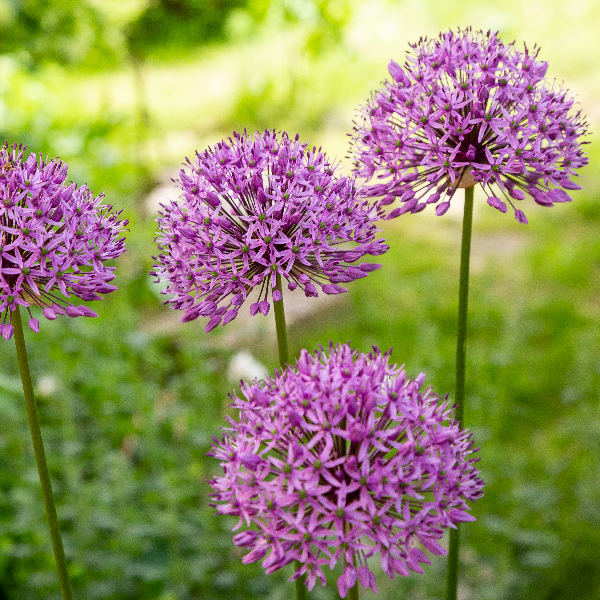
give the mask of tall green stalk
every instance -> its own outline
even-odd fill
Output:
[[[283,298],[278,302],[274,302],[274,308],[279,356],[280,367],[283,369],[289,362],[289,356],[286,324],[285,319]],[[278,291],[282,292],[282,286],[281,277],[278,273],[276,282]]]
[[[473,208],[474,187],[465,188],[465,200],[462,235],[459,292],[459,304],[456,358],[455,401],[456,405],[455,418],[464,427],[464,409],[465,387],[467,323],[469,271]],[[460,533],[460,524],[457,524],[457,529],[451,529],[450,533],[446,590],[446,600],[457,600],[458,572]]]
[[[42,491],[59,580],[63,600],[73,600],[73,596],[64,552],[46,459],[37,412],[27,355],[19,306],[11,314],[17,355],[21,376],[26,406],[35,455]]]
[[[274,308],[278,346],[279,361],[282,370],[289,362],[289,355],[283,298],[279,301],[274,303]],[[296,600],[307,600],[307,587],[304,585],[305,575],[295,580],[295,584]],[[281,277],[278,273],[276,281],[277,289],[282,293],[282,286]],[[299,569],[301,565],[300,561],[295,561],[295,568]]]

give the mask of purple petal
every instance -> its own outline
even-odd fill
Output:
[[[330,282],[334,284],[341,283],[346,283],[354,280],[355,279],[349,276],[344,273],[338,273],[340,274],[330,277]]]
[[[364,270],[358,267],[351,266],[346,269],[346,274],[354,280],[366,277],[367,275],[366,270]]]
[[[563,203],[564,202],[571,202],[572,198],[563,190],[559,188],[555,188],[557,189],[550,190],[547,195],[555,202]]]
[[[95,288],[95,292],[102,294],[110,293],[119,289],[115,286],[106,283],[102,283],[99,287]]]
[[[340,293],[347,292],[348,291],[344,288],[340,286],[333,284],[326,284],[322,286],[322,291],[326,294],[335,295]]]
[[[239,458],[242,464],[247,468],[252,471],[256,469],[263,461],[261,457],[255,454],[241,454]]]
[[[574,190],[582,190],[583,188],[579,185],[569,180],[564,180],[560,182],[560,186],[565,189]]]
[[[81,305],[77,307],[79,310],[82,316],[91,317],[98,317],[98,314],[86,306],[82,305]]]
[[[360,269],[367,272],[371,272],[379,269],[383,266],[381,264],[373,263],[361,263],[359,266]]]
[[[351,588],[355,585],[357,578],[357,571],[354,567],[346,565],[343,573],[338,579],[337,584],[339,593],[341,598],[345,598],[350,588]]]
[[[353,251],[355,252],[346,252],[344,255],[343,260],[346,262],[350,263],[354,262],[363,256],[363,254],[359,252]]]
[[[229,228],[230,224],[229,220],[223,217],[218,217],[214,219],[213,220],[213,224],[216,226],[224,228]]]
[[[207,333],[211,331],[217,327],[221,321],[221,316],[218,315],[211,318],[206,326],[205,331]]]
[[[229,311],[224,315],[222,325],[224,326],[236,318],[238,314],[238,310],[236,309],[232,309]]]
[[[39,333],[39,322],[36,318],[31,318],[28,322],[30,329],[36,333]]]
[[[184,316],[179,321],[183,323],[190,322],[196,319],[200,316],[200,311],[198,306],[192,308],[185,311]]]
[[[404,72],[401,66],[393,60],[390,60],[388,66],[388,70],[393,79],[397,82],[402,82],[404,79]]]
[[[436,540],[428,536],[424,535],[425,536],[419,536],[419,539],[425,548],[434,554],[440,555],[444,555],[447,553],[446,549],[439,544]]]
[[[233,537],[234,544],[237,546],[242,546],[242,547],[251,545],[255,542],[259,534],[256,532],[251,530],[247,530],[238,534]]]
[[[523,224],[527,224],[528,222],[527,218],[523,212],[519,210],[515,210],[515,217],[518,221],[519,223]]]
[[[277,302],[281,301],[282,297],[282,294],[280,290],[276,289],[274,289],[272,294],[273,302]]]
[[[491,206],[495,208],[503,213],[507,213],[507,207],[505,203],[501,200],[498,198],[493,196],[489,196],[487,200],[487,203]]]
[[[196,231],[195,231],[189,227],[181,227],[179,230],[182,235],[189,240],[194,240],[197,236],[197,235]]]
[[[50,320],[53,320],[57,318],[57,315],[54,310],[50,307],[44,307],[42,312],[43,312],[44,317]]]
[[[407,212],[410,212],[418,204],[418,200],[414,199],[407,202],[401,207],[393,210],[387,215],[386,220],[392,219],[397,217]]]
[[[412,548],[408,553],[407,560],[406,559],[407,564],[412,570],[416,572],[422,573],[424,572],[419,563],[430,564],[432,563],[428,558],[420,549],[416,548]]]
[[[370,243],[366,248],[364,254],[368,254],[372,256],[378,256],[383,254],[389,251],[389,246],[384,242],[387,240],[379,239]]]
[[[443,202],[436,207],[436,214],[437,216],[441,216],[445,214],[447,212],[450,207],[450,202]]]
[[[454,522],[469,522],[476,521],[475,517],[469,513],[463,510],[455,508],[452,508],[449,512],[449,518]]]
[[[205,199],[207,204],[214,208],[218,206],[220,202],[219,198],[215,193],[211,191],[207,191],[206,193],[206,197]]]
[[[309,283],[305,285],[304,290],[306,297],[318,297],[318,293],[315,287],[312,283]]]
[[[541,191],[537,190],[536,192],[532,193],[532,195],[536,203],[543,206],[549,207],[554,206],[553,200],[545,193]]]
[[[292,425],[296,427],[303,427],[304,423],[303,419],[301,417],[297,412],[292,409],[289,413],[289,420]]]
[[[259,547],[254,549],[242,558],[242,563],[247,564],[257,561],[261,559],[266,555],[267,551],[267,547]]]
[[[212,301],[205,301],[200,304],[197,307],[199,315],[204,316],[210,316],[217,310],[217,306],[216,302]]]
[[[57,304],[53,304],[51,308],[56,315],[65,315],[67,314],[65,308]]]

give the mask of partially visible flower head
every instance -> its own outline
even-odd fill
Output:
[[[468,30],[449,31],[432,40],[425,38],[413,45],[403,68],[392,60],[388,67],[391,77],[360,111],[363,123],[356,127],[353,142],[356,174],[370,179],[375,176],[386,181],[368,186],[367,196],[383,196],[382,204],[391,204],[397,198],[404,205],[391,211],[387,218],[422,211],[427,204],[437,204],[436,214],[446,213],[457,189],[481,185],[489,205],[505,213],[511,204],[519,223],[528,223],[525,214],[515,206],[529,195],[541,206],[572,200],[565,190],[582,189],[569,178],[588,162],[581,148],[587,127],[580,111],[573,113],[574,100],[567,90],[545,79],[548,63],[536,60],[540,49],[517,51],[513,44],[504,45],[494,33]]]
[[[128,222],[116,219],[120,213],[111,213],[112,207],[101,204],[102,195],[95,198],[85,185],[79,188],[73,183],[67,184],[67,164],[57,160],[46,161],[32,153],[26,161],[22,160],[25,147],[6,143],[0,150],[0,310],[2,314],[1,333],[8,340],[12,335],[11,313],[19,305],[26,307],[30,314],[29,327],[37,333],[40,323],[32,316],[31,307],[41,307],[45,318],[52,320],[63,313],[71,317],[98,315],[86,306],[75,306],[69,299],[74,296],[85,301],[102,299],[101,295],[118,289],[108,283],[114,278],[114,267],[107,267],[102,263],[125,252],[125,240],[119,236]]]
[[[325,584],[322,566],[343,562],[343,572],[337,583],[342,598],[358,579],[363,587],[371,587],[376,593],[375,578],[366,561],[378,553],[383,571],[390,577],[423,571],[419,563],[430,563],[422,548],[439,555],[446,552],[438,542],[445,528],[473,519],[466,502],[481,497],[483,484],[475,467],[470,433],[460,429],[448,404],[429,388],[423,389],[424,373],[411,382],[403,369],[388,364],[390,356],[375,349],[368,355],[353,350],[344,344],[310,354],[303,350],[295,368],[289,367],[266,380],[242,385],[243,400],[234,395],[231,407],[239,410],[239,420],[226,417],[229,424],[221,441],[216,438],[209,454],[219,459],[225,474],[209,481],[218,513],[240,516],[234,531],[244,524],[249,528],[233,537],[235,544],[250,549],[242,562],[249,563],[264,558],[263,566],[268,574],[298,559],[302,564],[291,579],[307,574],[306,583],[311,590],[317,577]]]
[[[375,222],[382,217],[383,211],[359,196],[352,178],[336,177],[337,164],[332,164],[322,151],[310,150],[296,138],[292,141],[285,132],[279,135],[272,129],[253,136],[237,134],[198,155],[188,175],[183,169],[177,182],[183,193],[179,203],[173,202],[160,213],[158,235],[160,253],[152,274],[169,283],[163,293],[171,295],[167,303],[186,312],[181,321],[189,321],[202,316],[210,317],[206,332],[233,320],[252,288],[259,287],[259,298],[250,308],[251,315],[269,312],[269,289],[275,302],[282,298],[275,281],[278,274],[287,280],[290,291],[299,286],[307,296],[318,296],[318,286],[325,294],[338,294],[347,290],[339,285],[363,277],[381,265],[366,263],[355,266],[350,265],[366,254],[377,256],[389,250],[381,239],[375,239]],[[357,246],[348,249],[347,242],[356,242]]]

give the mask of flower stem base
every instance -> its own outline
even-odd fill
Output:
[[[472,226],[474,187],[465,188],[465,200],[462,235],[459,289],[459,303],[456,360],[455,401],[456,405],[455,414],[456,420],[464,427],[465,378],[466,364],[467,316],[470,254]],[[457,596],[460,531],[460,525],[457,523],[457,528],[450,531],[448,558],[448,565],[445,600],[456,600]]]
[[[18,361],[20,370],[26,406],[36,460],[46,512],[59,580],[63,600],[73,600],[73,596],[67,568],[66,561],[53,495],[45,454],[33,391],[32,382],[28,362],[19,305],[12,313],[12,322],[14,329],[14,336]]]

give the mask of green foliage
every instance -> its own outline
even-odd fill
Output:
[[[73,0],[23,0],[18,2],[3,2],[0,13],[0,54],[15,53],[19,58],[32,67],[36,67],[43,63],[52,62],[67,66],[84,66],[94,69],[115,66],[118,62],[118,50],[111,41],[111,31],[102,15],[90,3]]]
[[[43,429],[65,546],[77,598],[230,598],[233,586],[250,576],[245,598],[267,585],[259,568],[242,569],[238,553],[231,549],[230,519],[214,519],[205,499],[209,489],[205,481],[214,466],[204,459],[213,433],[220,424],[225,391],[220,373],[226,368],[226,354],[206,349],[200,341],[189,336],[184,342],[171,336],[150,336],[139,331],[141,317],[117,298],[105,300],[100,320],[45,323],[39,336],[27,335]],[[2,362],[7,366],[0,392],[2,471],[0,482],[0,581],[10,597],[52,598],[56,593],[56,583],[40,494],[11,343],[2,345]]]
[[[168,58],[172,59],[173,55],[191,51],[212,42],[222,39],[229,13],[244,6],[246,0],[161,0],[151,4],[128,26],[127,41],[130,53],[139,59],[143,59],[149,56]]]
[[[69,161],[69,177],[105,196],[131,220],[127,253],[116,262],[118,291],[93,306],[101,318],[42,321],[39,335],[26,334],[44,435],[76,597],[109,600],[143,599],[164,600],[256,598],[282,600],[292,593],[288,572],[265,576],[260,564],[242,565],[242,552],[230,542],[235,519],[215,518],[208,504],[206,479],[219,470],[215,460],[205,457],[212,435],[218,435],[230,387],[224,376],[232,352],[246,348],[271,369],[278,365],[274,338],[260,331],[249,338],[233,321],[222,333],[204,334],[200,323],[181,325],[174,313],[163,306],[149,275],[155,228],[143,198],[167,167],[171,175],[183,158],[239,128],[287,127],[338,158],[346,151],[351,111],[385,75],[386,61],[433,27],[426,12],[407,3],[381,2],[364,5],[356,0],[313,0],[149,3],[33,1],[0,5],[0,136]],[[530,225],[520,228],[513,219],[493,212],[476,196],[470,303],[466,419],[479,445],[487,495],[473,507],[478,521],[463,528],[462,585],[467,598],[486,600],[600,600],[599,530],[600,404],[600,304],[599,180],[591,166],[572,205],[528,210]],[[381,260],[384,269],[348,286],[350,293],[289,328],[290,349],[295,356],[302,348],[349,340],[359,349],[395,347],[393,356],[414,378],[421,370],[440,394],[453,391],[460,225],[450,214],[440,219],[424,213],[384,224],[392,249]],[[10,599],[56,600],[58,590],[12,341],[0,345],[0,587]],[[445,560],[437,557],[424,574],[390,581],[378,572],[379,598],[437,599],[442,597]],[[406,39],[388,41],[379,56],[371,53],[374,39],[395,21],[411,23]],[[130,51],[147,62],[138,74],[146,95],[136,96],[125,44],[129,35]],[[466,22],[466,10],[435,1],[435,7],[452,16],[444,27]],[[312,600],[335,598],[335,570],[327,588],[314,587]],[[167,75],[183,81],[179,94],[161,95],[173,82]],[[193,132],[178,146],[170,141],[172,133]],[[223,66],[218,78],[208,82],[213,61]],[[356,42],[357,20],[367,20],[360,42]],[[222,84],[229,96],[208,96]],[[589,41],[591,28],[580,27],[579,36]],[[114,73],[84,74],[108,66]],[[197,49],[208,42],[214,45],[202,55]],[[273,318],[253,317],[261,325]],[[592,144],[592,165],[599,158]]]

